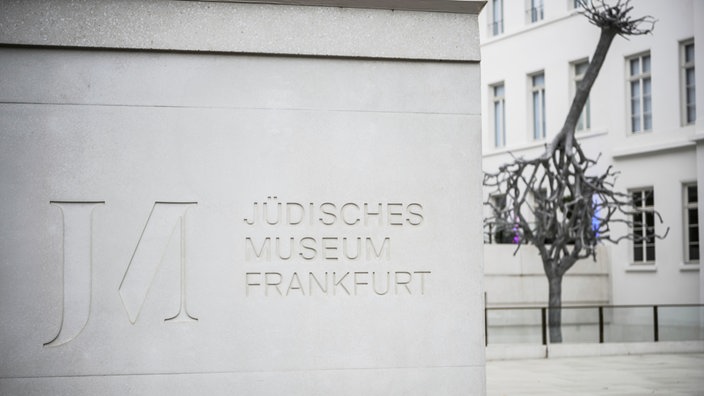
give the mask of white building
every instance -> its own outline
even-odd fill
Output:
[[[599,263],[577,263],[564,287],[564,303],[657,304],[704,303],[704,271],[700,271],[699,248],[702,243],[704,216],[697,209],[697,200],[704,192],[704,88],[704,52],[698,44],[704,42],[704,2],[696,0],[633,0],[633,16],[651,15],[657,20],[653,34],[628,38],[616,37],[593,89],[577,134],[586,152],[595,157],[601,153],[600,167],[614,165],[621,173],[617,181],[617,189],[634,193],[653,191],[653,206],[663,217],[665,224],[654,223],[656,233],[662,234],[669,226],[669,235],[663,240],[635,245],[629,241],[607,246],[599,253]],[[519,156],[536,156],[559,130],[567,113],[577,82],[596,46],[600,31],[581,15],[576,0],[490,0],[480,15],[482,62],[483,160],[484,170],[493,170],[510,159],[509,153]],[[546,303],[547,285],[534,248],[525,245],[517,258],[511,258],[512,246],[486,244],[485,248],[488,304]],[[513,260],[513,265],[497,258]]]

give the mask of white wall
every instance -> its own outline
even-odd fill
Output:
[[[697,147],[697,158],[698,188],[698,197],[704,197],[704,104],[697,107],[696,137]],[[694,25],[696,40],[701,43],[704,39],[704,24],[698,23]],[[700,295],[699,302],[704,305],[704,271],[700,270],[699,287]],[[695,2],[693,13],[695,17],[704,15],[704,2]],[[695,51],[695,62],[699,65],[704,65],[704,51]],[[698,89],[696,93],[696,103],[704,103],[704,89]],[[704,81],[704,72],[701,66],[696,72],[696,80],[699,83]],[[700,204],[699,217],[699,224],[704,226],[704,212]],[[704,232],[701,232],[702,227],[700,225],[700,233],[699,238],[700,246],[704,246]],[[701,317],[704,324],[704,313]]]
[[[692,303],[704,300],[700,297],[704,276],[700,277],[697,264],[685,266],[683,262],[683,230],[682,183],[698,181],[701,202],[704,167],[695,152],[694,136],[697,130],[703,132],[704,89],[698,89],[699,116],[697,126],[680,126],[679,43],[695,36],[697,85],[704,87],[704,52],[700,43],[704,43],[704,30],[695,22],[704,18],[704,7],[696,1],[665,2],[654,0],[633,1],[633,16],[652,15],[657,21],[653,34],[627,39],[616,37],[590,96],[591,108],[591,131],[578,133],[585,151],[593,157],[602,154],[598,170],[612,164],[621,172],[616,187],[623,192],[630,188],[651,186],[655,189],[656,209],[663,215],[666,225],[657,227],[663,233],[668,225],[671,231],[667,238],[656,242],[656,263],[644,271],[633,271],[631,264],[631,243],[625,241],[616,246],[608,246],[613,284],[612,304],[641,304]],[[560,128],[566,115],[572,96],[570,62],[591,56],[599,36],[599,30],[587,22],[584,17],[568,8],[569,1],[545,1],[545,20],[534,24],[525,23],[525,2],[518,0],[504,0],[505,24],[504,34],[492,37],[486,34],[490,2],[480,15],[482,50],[483,149],[485,170],[493,170],[510,159],[509,152],[517,156],[534,156],[542,152],[543,146]],[[649,50],[651,55],[653,94],[653,131],[636,135],[630,134],[626,57]],[[544,69],[546,79],[547,141],[532,141],[530,125],[529,74]],[[507,147],[496,149],[494,144],[489,86],[501,81],[505,83]]]
[[[361,394],[446,395],[485,394],[480,176],[481,172],[478,44],[474,14],[398,10],[401,2],[376,2],[381,10],[190,1],[129,2],[114,0],[83,2],[29,1],[0,3],[0,220],[0,393],[29,395],[70,394],[357,395]],[[373,241],[385,254],[358,252],[355,258],[340,254],[343,239]],[[296,241],[293,254],[253,254],[249,239],[271,248],[277,238]],[[291,203],[299,215],[288,216]],[[433,8],[456,1],[433,2]]]
[[[484,270],[488,307],[515,306],[546,306],[548,299],[548,284],[538,252],[533,246],[525,245],[514,255],[515,245],[505,244],[484,244],[485,265]],[[608,250],[600,246],[597,250],[597,262],[590,259],[579,260],[563,279],[563,303],[567,305],[572,304],[609,304],[611,299],[610,290]]]

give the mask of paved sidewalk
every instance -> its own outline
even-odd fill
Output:
[[[523,360],[491,361],[487,362],[487,395],[492,396],[515,395],[698,395],[704,395],[704,354],[699,353],[691,354],[663,354],[541,359],[535,360]]]

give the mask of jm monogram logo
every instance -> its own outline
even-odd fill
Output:
[[[170,244],[173,238],[178,238],[178,243],[180,262],[180,300],[179,311],[174,315],[163,320],[168,321],[198,321],[188,311],[186,302],[185,253],[186,246],[185,229],[185,213],[198,202],[155,202],[143,230],[118,289],[121,300],[132,324],[136,323],[150,288],[168,248],[177,244]],[[61,210],[63,222],[63,302],[61,324],[57,335],[44,346],[58,346],[69,342],[81,333],[89,318],[92,288],[92,215],[95,208],[105,204],[104,201],[71,202],[65,201],[50,201]]]

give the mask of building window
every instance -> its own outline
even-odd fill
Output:
[[[492,0],[492,6],[491,10],[492,14],[491,21],[489,28],[492,35],[495,36],[503,33],[504,29],[503,22],[503,0]]]
[[[577,88],[583,79],[589,64],[589,62],[585,60],[585,61],[576,62],[572,64],[573,79],[574,81],[573,88],[576,95]],[[588,98],[581,113],[576,126],[576,131],[583,131],[591,129],[590,120],[591,117],[590,112],[590,102],[589,98]]]
[[[545,138],[546,134],[545,111],[545,77],[543,72],[530,76],[531,82],[531,91],[532,113],[533,135],[534,140],[540,140]]]
[[[543,20],[544,16],[543,9],[543,0],[530,0],[528,5],[528,9],[526,10],[527,18],[526,18],[530,23],[534,23]]]
[[[574,0],[569,0],[569,3],[572,9],[582,9],[587,3],[589,1],[589,4],[591,4],[591,0]]]
[[[494,144],[496,148],[504,147],[506,143],[505,118],[505,91],[504,84],[500,83],[491,87],[492,91],[493,115]]]
[[[654,202],[654,192],[652,188],[646,188],[648,189],[632,190],[631,195],[636,212],[632,215],[633,239],[633,262],[636,264],[653,263],[655,260],[655,225]]]
[[[508,208],[507,198],[505,194],[497,194],[490,197],[493,215],[493,221],[485,224],[485,243],[494,244],[507,244],[518,243],[519,239],[517,226],[506,223],[503,214]]]
[[[685,243],[685,263],[698,263],[700,255],[699,242],[698,200],[696,184],[689,184],[684,186],[684,221]]]
[[[652,130],[652,100],[651,71],[651,61],[650,54],[647,53],[633,57],[628,58],[630,101],[630,110],[631,132],[636,133]]]
[[[681,83],[682,107],[682,120],[684,125],[690,125],[695,123],[696,119],[696,105],[695,82],[695,74],[694,41],[689,40],[682,43],[680,47]]]

